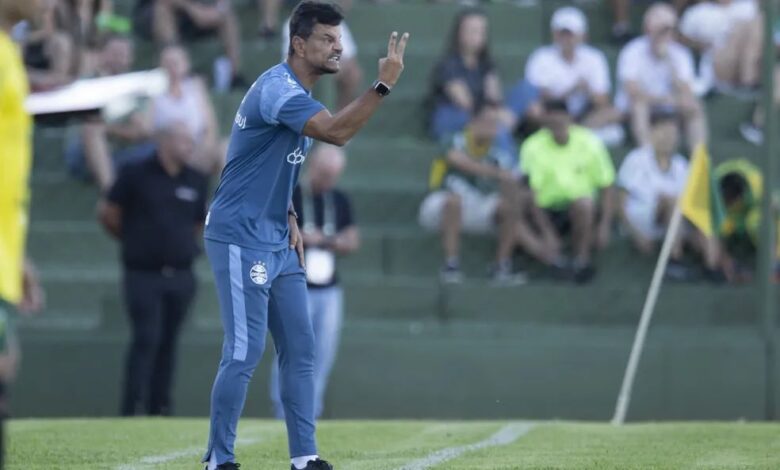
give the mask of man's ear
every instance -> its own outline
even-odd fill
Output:
[[[293,50],[293,54],[299,57],[303,57],[305,48],[305,40],[298,36],[294,36],[291,41],[291,46]]]

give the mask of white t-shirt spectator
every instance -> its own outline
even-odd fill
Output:
[[[342,60],[348,60],[356,58],[358,51],[356,43],[350,30],[345,22],[341,22],[341,28],[342,36],[341,41],[343,49],[342,54]],[[284,61],[288,58],[290,39],[290,23],[289,18],[284,25],[281,35],[281,53],[282,61]]]
[[[670,42],[667,59],[660,59],[652,53],[650,41],[648,37],[643,36],[628,43],[621,52],[618,59],[617,73],[620,89],[616,98],[616,104],[620,110],[627,111],[629,107],[629,97],[624,88],[627,81],[637,82],[643,91],[650,96],[659,98],[672,95],[673,89],[673,78],[675,77],[686,82],[692,87],[694,86],[695,76],[693,56],[688,48],[676,42]]]
[[[688,162],[682,155],[675,154],[667,171],[663,171],[658,165],[653,149],[648,147],[641,147],[634,150],[627,155],[618,172],[617,185],[628,193],[625,210],[631,224],[645,236],[656,241],[664,237],[664,228],[657,225],[655,221],[658,200],[660,196],[678,197],[685,188],[688,172]]]
[[[587,82],[592,92],[599,94],[608,94],[611,90],[611,83],[608,64],[605,56],[600,50],[588,45],[581,45],[576,48],[573,62],[566,61],[557,46],[549,45],[536,49],[528,60],[525,72],[526,79],[534,86],[544,89],[555,98],[561,98],[565,96],[583,79]],[[570,95],[567,101],[569,112],[576,116],[581,114],[588,105],[588,99],[586,93],[577,93]]]

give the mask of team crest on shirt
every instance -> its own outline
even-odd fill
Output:
[[[258,262],[251,267],[249,275],[252,282],[258,285],[263,285],[268,281],[267,269],[264,263]]]

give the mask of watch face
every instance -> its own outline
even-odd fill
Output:
[[[374,87],[377,93],[381,95],[381,96],[385,96],[389,94],[390,90],[385,84],[381,82],[377,82]]]

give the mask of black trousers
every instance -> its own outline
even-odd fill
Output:
[[[168,415],[172,413],[171,392],[176,359],[176,350],[178,335],[192,303],[196,289],[195,277],[191,270],[164,270],[160,272],[124,270],[124,291],[127,310],[131,326],[132,337],[126,359],[123,395],[121,405],[121,415],[128,416],[139,414]]]

